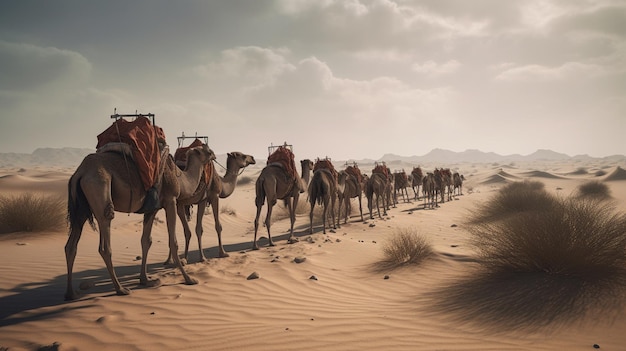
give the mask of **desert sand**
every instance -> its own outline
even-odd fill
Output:
[[[427,172],[435,167],[449,167],[465,175],[463,194],[435,209],[423,209],[421,201],[402,202],[390,210],[388,218],[361,221],[354,211],[349,223],[324,236],[318,221],[311,236],[308,232],[308,214],[297,215],[296,228],[299,243],[287,244],[289,221],[284,214],[271,226],[277,246],[269,248],[262,239],[260,251],[251,250],[254,227],[254,182],[239,185],[234,194],[220,203],[232,213],[222,213],[223,239],[230,257],[218,259],[213,217],[204,216],[204,244],[208,262],[198,263],[197,241],[192,237],[190,259],[185,268],[200,284],[184,285],[179,270],[162,266],[168,254],[165,218],[161,211],[153,229],[153,244],[148,258],[150,274],[164,282],[159,288],[139,287],[141,215],[117,213],[112,226],[113,262],[122,283],[133,290],[130,296],[116,296],[98,249],[98,233],[85,226],[74,268],[75,288],[83,287],[81,300],[64,302],[66,275],[64,248],[68,232],[18,233],[0,235],[0,350],[36,350],[43,346],[61,350],[517,350],[593,350],[626,350],[626,309],[608,312],[580,306],[569,312],[537,310],[547,305],[540,303],[513,309],[521,286],[496,285],[497,289],[486,287],[464,288],[459,282],[470,282],[477,265],[464,225],[468,212],[508,183],[528,179],[541,181],[549,191],[567,196],[588,179],[606,182],[620,211],[626,211],[626,179],[623,175],[624,165],[593,160],[586,162],[543,162],[507,164],[422,164]],[[0,168],[0,194],[31,192],[66,196],[67,181],[75,168]],[[384,271],[378,264],[383,257],[382,246],[387,238],[400,228],[413,228],[430,242],[436,254],[420,264]],[[560,291],[522,291],[535,299],[559,301]],[[247,168],[242,176],[256,179],[263,164]],[[185,242],[180,222],[177,233],[181,253]],[[369,174],[373,165],[360,165],[362,171]],[[260,236],[267,236],[266,228],[260,228]],[[259,279],[246,279],[255,271]],[[301,263],[293,262],[296,257],[307,259]],[[491,312],[478,315],[477,310]],[[602,305],[595,301],[588,306]]]

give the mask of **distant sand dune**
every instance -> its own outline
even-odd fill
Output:
[[[617,166],[615,170],[608,174],[604,179],[606,181],[626,180],[626,170],[622,169],[621,167]]]
[[[523,173],[525,176],[537,178],[544,178],[556,179],[560,179],[564,178],[547,172],[541,171],[534,170],[536,171],[531,171]]]

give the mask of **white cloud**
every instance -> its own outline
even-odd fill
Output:
[[[521,66],[510,68],[498,74],[495,79],[502,81],[549,81],[564,80],[574,78],[578,79],[596,77],[605,73],[605,69],[601,66],[593,64],[585,64],[577,62],[568,62],[556,67],[552,67],[534,64]]]
[[[450,60],[446,62],[442,63],[437,63],[431,60],[423,63],[416,63],[411,66],[412,70],[418,73],[435,76],[440,75],[450,74],[456,72],[462,65],[458,61],[454,60]]]

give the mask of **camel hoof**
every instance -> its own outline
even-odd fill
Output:
[[[293,244],[299,242],[299,239],[294,237],[293,238],[289,238],[287,242],[289,244]]]
[[[148,279],[140,280],[140,285],[147,287],[157,287],[161,285],[161,283],[160,279],[156,278],[157,279]]]
[[[223,258],[230,257],[230,255],[228,253],[224,252],[223,252],[219,254],[219,258]]]
[[[206,257],[202,256],[201,256],[199,260],[199,262],[204,263],[207,261]]]
[[[131,290],[127,288],[122,288],[116,291],[117,295],[122,296],[130,295],[131,294]]]
[[[259,250],[259,247],[257,245],[253,245],[252,250]]]
[[[185,282],[186,285],[194,285],[198,284],[198,280],[194,278],[189,277]]]
[[[72,291],[66,293],[64,297],[65,301],[71,301],[79,299],[81,296],[80,294],[75,291],[72,290]]]

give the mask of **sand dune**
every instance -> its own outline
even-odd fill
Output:
[[[187,286],[177,270],[162,266],[168,252],[164,213],[160,212],[153,230],[153,244],[148,258],[150,275],[161,278],[162,287],[143,288],[138,283],[142,215],[117,213],[112,225],[113,262],[122,283],[134,291],[130,296],[116,296],[98,249],[98,234],[85,227],[75,265],[75,287],[83,286],[83,298],[73,302],[62,301],[65,288],[65,232],[11,234],[0,237],[0,349],[31,350],[58,342],[58,350],[378,350],[592,350],[594,343],[607,350],[621,350],[626,344],[626,307],[605,296],[565,300],[569,295],[533,280],[518,281],[478,276],[476,255],[468,244],[464,221],[470,211],[493,194],[494,188],[510,182],[533,178],[548,182],[551,188],[573,189],[583,181],[596,178],[591,173],[570,179],[527,168],[515,168],[515,174],[491,169],[491,164],[477,165],[467,183],[474,189],[432,210],[424,210],[421,201],[397,204],[385,219],[358,221],[355,215],[333,233],[323,235],[318,224],[313,235],[308,234],[308,213],[296,217],[298,243],[287,245],[288,219],[277,220],[271,228],[277,245],[269,248],[265,238],[259,251],[251,251],[254,214],[254,181],[238,187],[233,195],[220,203],[232,210],[232,215],[222,214],[223,240],[230,257],[218,260],[216,235],[212,215],[204,216],[204,244],[208,261],[199,264],[196,237],[191,240],[190,262],[185,268],[200,284]],[[400,228],[412,228],[429,240],[436,254],[418,266],[381,270],[382,246]],[[3,170],[0,186],[1,194],[38,191],[54,194],[63,193],[71,172]],[[608,182],[620,210],[626,210],[626,182]],[[623,170],[618,165],[608,176],[623,180]],[[181,252],[184,244],[180,222],[176,228]],[[560,309],[558,301],[565,301],[575,308]],[[561,172],[575,168],[564,163]],[[243,174],[256,177],[258,169]],[[260,228],[260,236],[267,237],[266,228]],[[246,279],[255,271],[259,279]],[[295,257],[306,259],[296,264]]]
[[[607,175],[604,179],[606,181],[626,180],[626,170],[622,169],[621,167],[617,166],[614,171],[613,171]]]

